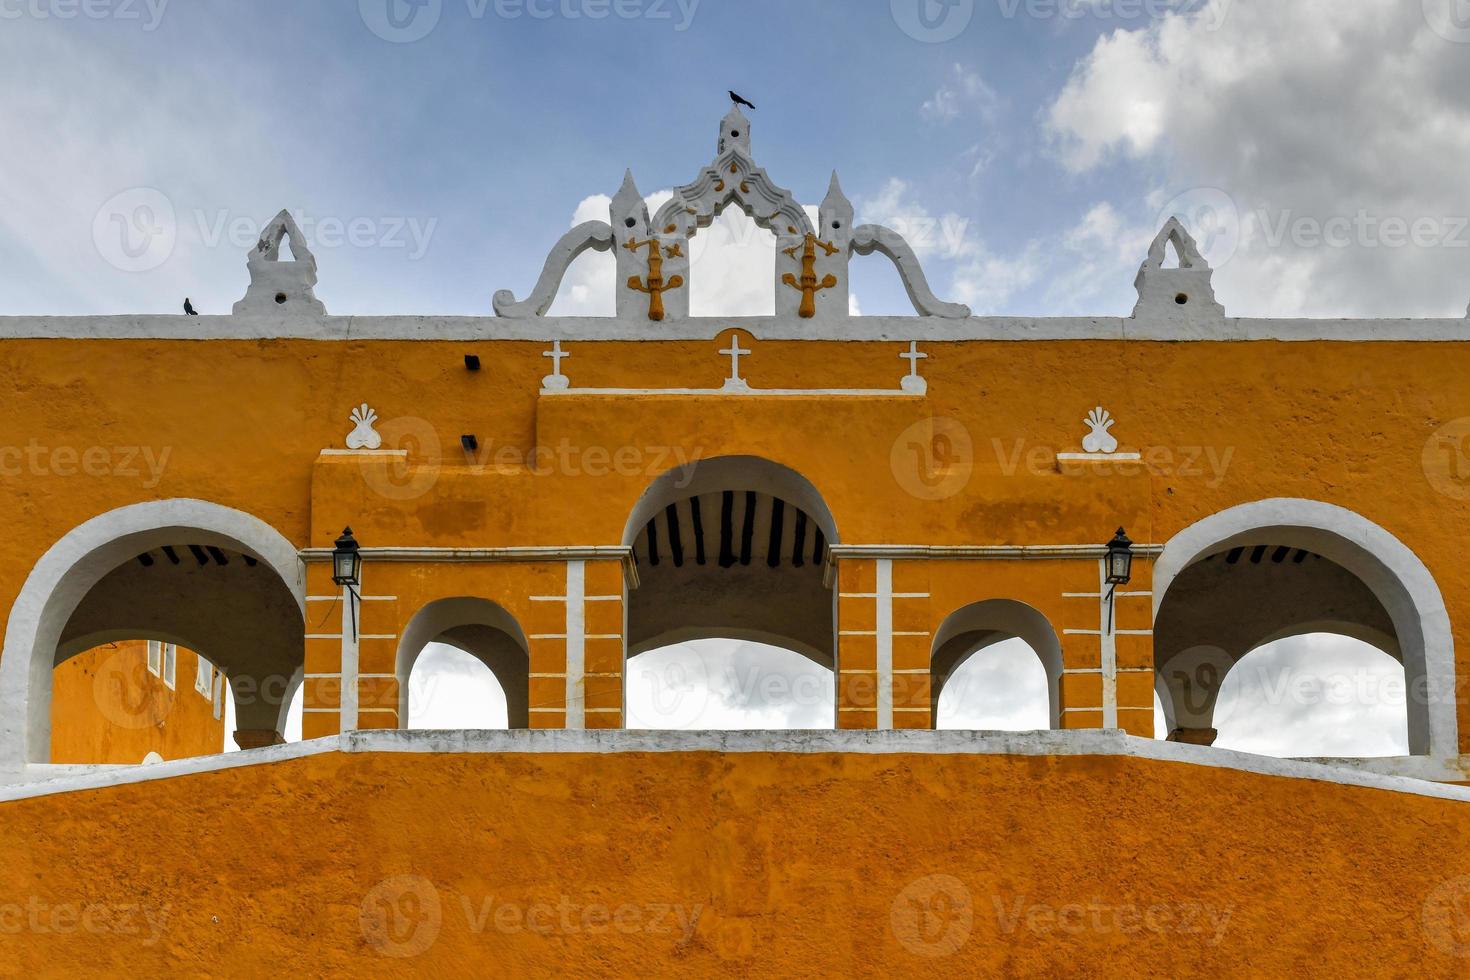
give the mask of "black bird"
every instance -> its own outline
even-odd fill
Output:
[[[727,90],[730,98],[737,105],[745,105],[753,110],[756,108],[754,104],[745,99],[738,94],[731,90]]]
[[[190,299],[186,296],[183,306],[186,315],[195,316],[199,315],[193,307]]]

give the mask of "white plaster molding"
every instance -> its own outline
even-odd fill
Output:
[[[1377,596],[1394,623],[1410,691],[1415,689],[1416,678],[1423,677],[1424,704],[1415,697],[1408,698],[1410,752],[1444,761],[1459,753],[1456,710],[1454,644],[1447,608],[1433,576],[1416,554],[1389,531],[1356,513],[1338,505],[1298,498],[1273,498],[1235,506],[1205,518],[1177,533],[1165,546],[1153,569],[1153,609],[1155,621],[1172,581],[1193,562],[1219,550],[1247,543],[1269,543],[1303,548],[1331,560],[1359,578]]]
[[[1170,217],[1152,242],[1135,280],[1138,298],[1132,317],[1148,316],[1185,323],[1206,323],[1223,318],[1225,311],[1216,300],[1212,285],[1212,271],[1192,238],[1177,217]],[[1172,244],[1180,263],[1177,268],[1164,268],[1163,263],[1167,249]]]
[[[51,676],[57,645],[68,619],[93,585],[113,569],[151,547],[178,543],[177,534],[182,530],[201,543],[218,542],[255,556],[275,571],[305,613],[304,569],[294,545],[272,526],[244,512],[200,499],[178,498],[132,504],[100,515],[75,527],[51,546],[32,568],[11,609],[0,657],[0,770],[12,771],[45,757],[49,746]]]
[[[1116,421],[1104,408],[1098,406],[1090,410],[1084,422],[1090,428],[1082,443],[1083,451],[1089,454],[1101,454],[1106,455],[1115,453],[1119,442],[1109,431]]]
[[[355,426],[345,439],[346,449],[354,451],[374,451],[380,449],[382,442],[381,435],[374,429],[374,423],[378,418],[377,413],[365,402],[353,408],[348,419]]]
[[[833,558],[855,558],[998,560],[1074,558],[1079,559],[1100,559],[1108,553],[1106,544],[998,545],[922,545],[900,544],[830,544],[829,555]],[[1133,551],[1136,556],[1150,557],[1161,553],[1164,546],[1156,544],[1134,544]]]
[[[851,250],[859,255],[867,255],[877,250],[894,264],[911,302],[920,316],[953,319],[969,318],[971,309],[963,304],[945,302],[938,299],[931,290],[916,254],[900,233],[879,225],[867,224],[854,229],[851,241]]]
[[[552,248],[534,287],[526,299],[518,301],[510,289],[497,290],[492,298],[492,306],[497,316],[504,318],[520,318],[543,317],[552,304],[568,268],[577,257],[589,248],[599,251],[608,251],[613,245],[613,233],[608,223],[594,220],[579,224],[564,234]]]
[[[330,753],[488,754],[767,753],[806,755],[917,755],[1129,758],[1223,769],[1275,778],[1296,779],[1470,804],[1470,788],[1431,782],[1418,776],[1376,771],[1374,767],[1411,773],[1434,773],[1435,778],[1466,779],[1464,761],[1431,767],[1421,758],[1322,761],[1279,759],[1216,748],[1130,736],[1119,730],[1008,732],[903,730],[686,731],[553,730],[361,731],[285,745],[129,767],[27,766],[23,782],[0,787],[0,803],[75,792],[92,791],[259,765],[272,765]]]
[[[714,340],[734,326],[763,340],[950,343],[972,341],[1046,342],[1061,341],[1272,342],[1446,343],[1470,341],[1470,327],[1464,318],[1393,318],[1385,319],[1223,318],[1188,321],[1144,315],[1137,318],[988,316],[959,319],[906,316],[855,316],[839,323],[819,318],[809,321],[791,317],[695,317],[659,324],[636,318],[600,317],[548,317],[517,319],[491,316],[306,316],[278,310],[273,315],[185,317],[181,315],[135,314],[104,316],[0,316],[0,339],[89,340],[306,340],[330,342],[401,341],[649,342]]]
[[[278,315],[286,311],[297,316],[321,317],[326,315],[326,309],[313,293],[317,279],[317,263],[307,244],[305,237],[288,211],[283,209],[266,227],[247,260],[250,282],[245,296],[232,307],[235,315]],[[288,238],[292,253],[292,261],[281,261],[279,253],[282,240]]]

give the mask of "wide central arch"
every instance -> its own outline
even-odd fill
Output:
[[[1236,506],[1193,524],[1169,541],[1154,568],[1153,595],[1158,669],[1166,669],[1165,659],[1197,657],[1209,663],[1220,659],[1215,684],[1234,661],[1262,643],[1305,632],[1328,630],[1368,641],[1403,662],[1407,685],[1409,752],[1445,759],[1458,754],[1453,636],[1442,596],[1429,570],[1411,550],[1382,527],[1343,507],[1305,499],[1275,498]],[[1229,575],[1242,554],[1261,583],[1254,619],[1269,620],[1265,632],[1228,650],[1218,644],[1249,633],[1250,622],[1205,605],[1219,630],[1194,630],[1199,636],[1185,636],[1181,624],[1187,619],[1168,606],[1173,599]],[[1313,590],[1301,592],[1297,616],[1272,606],[1284,593],[1271,577],[1310,564],[1318,580]],[[1172,725],[1179,713],[1166,684],[1156,684]]]
[[[280,729],[293,686],[299,684],[304,632],[304,569],[295,546],[268,524],[244,512],[198,499],[172,499],[128,505],[87,520],[55,543],[35,565],[11,608],[0,663],[0,770],[22,771],[27,763],[45,763],[49,758],[51,672],[59,656],[108,635],[104,610],[125,611],[136,621],[121,624],[134,633],[182,642],[208,654],[209,638],[197,637],[186,612],[167,624],[138,601],[150,592],[136,581],[147,555],[163,549],[190,545],[242,556],[231,575],[259,574],[264,589],[279,589],[280,602],[271,599],[272,611],[290,616],[291,650],[271,650],[275,673],[291,662],[297,666],[282,681],[279,703],[267,706],[258,699],[243,707],[237,695],[237,710],[262,715],[262,725]],[[153,589],[156,605],[169,603],[170,594]],[[79,611],[86,612],[95,606],[99,615],[72,622]],[[236,632],[249,632],[250,619],[234,621]],[[157,566],[161,575],[172,576],[172,562]],[[245,665],[220,664],[223,668],[243,670]],[[111,579],[118,588],[97,588]],[[262,620],[264,627],[281,624]]]
[[[749,640],[792,649],[831,670],[835,659],[833,593],[823,578],[828,546],[837,540],[836,523],[817,488],[793,469],[758,456],[723,456],[679,467],[658,477],[633,506],[622,541],[633,549],[641,584],[628,596],[628,656],[677,642],[718,637]]]

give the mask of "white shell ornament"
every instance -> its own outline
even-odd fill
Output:
[[[351,411],[349,419],[355,426],[345,439],[347,448],[353,450],[377,450],[382,444],[381,436],[372,426],[378,418],[377,413],[365,403]]]
[[[1106,410],[1099,406],[1091,410],[1084,421],[1090,428],[1088,435],[1084,437],[1082,444],[1084,450],[1089,453],[1112,453],[1118,448],[1118,440],[1108,431],[1116,422]]]

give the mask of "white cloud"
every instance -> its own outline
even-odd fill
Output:
[[[945,123],[952,122],[964,114],[973,113],[983,120],[989,122],[993,120],[1000,105],[1000,97],[977,73],[957,63],[952,65],[944,80],[931,97],[923,102],[920,108],[921,115],[932,122]]]
[[[1116,161],[1153,168],[1169,188],[1168,196],[1198,188],[1219,188],[1229,195],[1239,216],[1239,246],[1216,275],[1216,291],[1231,313],[1249,315],[1461,315],[1470,296],[1470,186],[1464,179],[1464,160],[1470,157],[1470,66],[1464,45],[1450,43],[1429,30],[1419,3],[1367,0],[1346,4],[1327,0],[1217,0],[1199,15],[1169,15],[1144,28],[1115,31],[1098,39],[1044,115],[1062,164],[1079,175]]]
[[[766,729],[829,729],[835,726],[835,693],[833,672],[796,653],[768,645],[735,640],[711,639],[677,644],[640,654],[627,662],[627,727],[636,729],[721,730]]]
[[[1050,728],[1050,702],[1045,671],[1035,651],[1019,638],[999,642],[974,654],[951,674],[940,694],[937,710],[937,728],[947,730],[979,730],[1012,731],[1045,730]]]

